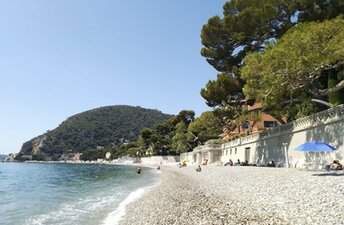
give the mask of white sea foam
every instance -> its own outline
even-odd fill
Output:
[[[94,196],[82,199],[79,199],[74,202],[71,202],[63,204],[61,206],[58,210],[43,214],[32,217],[28,217],[25,222],[25,224],[35,225],[52,224],[58,224],[62,225],[73,224],[78,224],[81,218],[86,216],[90,213],[98,209],[103,209],[113,203],[118,197],[122,193],[118,193],[113,195],[104,197],[105,196]]]
[[[104,225],[117,225],[121,219],[125,216],[126,212],[126,206],[140,198],[142,196],[150,190],[157,186],[159,184],[157,184],[143,188],[140,188],[130,193],[120,204],[115,211],[114,211],[108,215],[103,224]]]

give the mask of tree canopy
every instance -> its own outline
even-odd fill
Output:
[[[206,58],[208,63],[221,73],[214,81],[210,80],[205,87],[201,90],[201,94],[209,106],[218,108],[219,115],[223,116],[224,111],[227,118],[235,119],[240,109],[236,108],[234,99],[246,98],[249,96],[244,96],[242,89],[247,81],[242,81],[241,69],[244,65],[243,59],[247,56],[253,53],[259,54],[263,52],[268,48],[272,48],[270,43],[273,43],[278,40],[291,28],[298,24],[313,21],[324,21],[328,19],[332,19],[344,12],[344,2],[341,0],[249,0],[232,0],[225,3],[223,10],[223,17],[217,16],[210,18],[206,24],[202,27],[201,34],[202,43],[204,47],[201,50],[201,55]],[[286,87],[280,87],[276,92],[274,101],[289,99],[289,92],[284,89]],[[336,86],[341,79],[336,75],[328,85],[330,86]],[[302,92],[300,97],[308,98],[310,94]],[[249,95],[250,98],[256,98],[256,95]],[[257,56],[255,60],[259,60]],[[283,64],[283,60],[279,62]],[[321,95],[321,92],[316,94]]]
[[[344,12],[344,4],[342,0],[291,0],[232,0],[225,3],[223,10],[223,18],[216,16],[209,19],[207,24],[204,25],[201,32],[201,36],[203,47],[200,52],[214,68],[221,72],[225,72],[237,76],[239,72],[238,70],[242,65],[242,59],[249,53],[263,50],[266,43],[279,38],[290,28],[299,22],[312,21],[321,21],[333,18]]]
[[[221,120],[217,117],[216,117],[212,111],[208,111],[203,113],[202,113],[194,122],[189,125],[188,130],[188,131],[192,133],[196,136],[210,136],[219,135],[222,133],[223,127],[222,120]]]
[[[344,62],[344,28],[344,21],[342,17],[322,22],[312,22],[300,24],[291,29],[279,40],[274,44],[272,44],[262,53],[257,52],[245,58],[245,66],[242,68],[241,75],[246,82],[244,89],[244,93],[248,98],[253,97],[259,100],[267,106],[272,106],[287,100],[300,99],[309,99],[314,98],[319,102],[325,103],[321,97],[340,90],[344,87],[344,79],[329,89],[325,87],[321,79],[325,76],[323,71],[336,70],[343,70]]]

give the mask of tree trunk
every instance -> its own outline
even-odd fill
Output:
[[[329,94],[329,101],[331,104],[338,105],[344,103],[344,93],[343,89],[341,89],[337,91]],[[329,89],[336,86],[339,82],[337,75],[338,73],[339,72],[334,69],[332,69],[328,71],[328,87]]]

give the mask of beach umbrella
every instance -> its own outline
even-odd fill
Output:
[[[307,142],[297,147],[295,150],[309,152],[319,152],[332,151],[336,150],[336,148],[326,143],[322,142]]]

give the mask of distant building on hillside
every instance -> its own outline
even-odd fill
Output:
[[[225,128],[223,133],[219,136],[223,139],[229,139],[233,138],[237,136],[243,136],[256,133],[262,130],[273,128],[282,125],[282,123],[268,113],[262,111],[262,107],[261,103],[257,102],[255,102],[251,107],[248,103],[247,100],[242,101],[243,105],[242,106],[246,111],[247,109],[248,113],[258,112],[259,117],[257,120],[253,120],[247,121],[238,126],[231,130],[229,130]],[[286,123],[287,121],[285,116],[284,115],[280,118]]]

